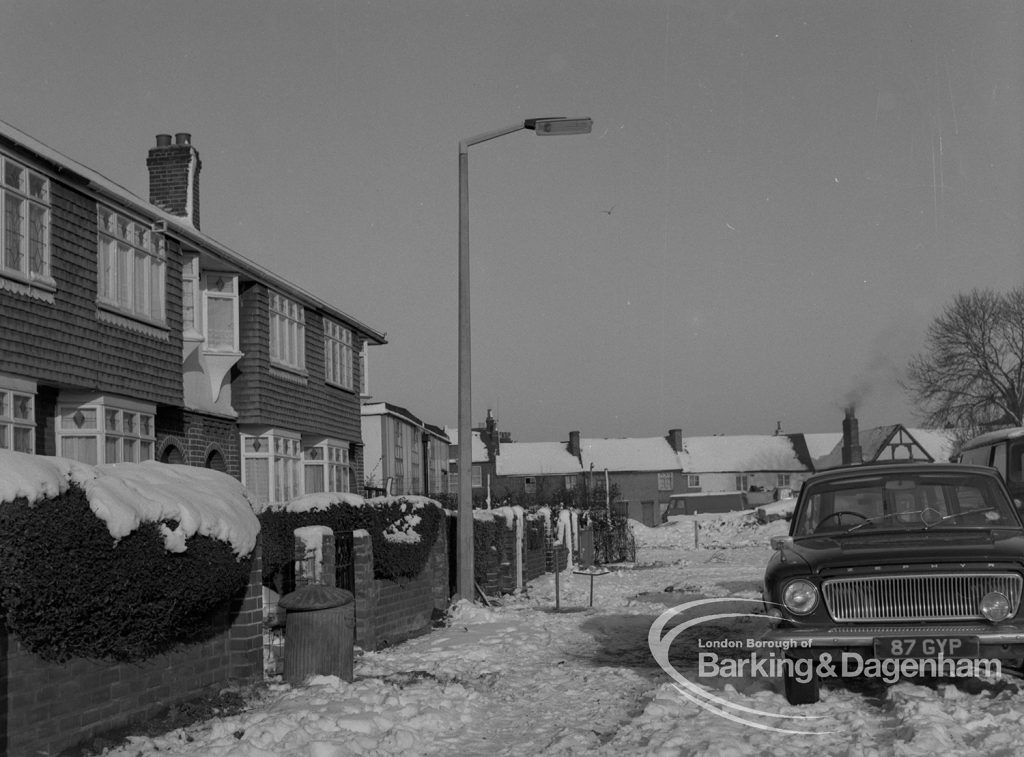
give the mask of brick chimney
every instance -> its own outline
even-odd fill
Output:
[[[201,165],[198,152],[191,144],[191,135],[187,133],[176,133],[173,138],[168,134],[159,134],[156,138],[156,146],[150,149],[147,158],[150,180],[150,202],[165,211],[188,220],[196,230],[200,230],[199,185],[199,176]]]
[[[578,459],[581,459],[580,431],[571,431],[569,435],[568,452]]]
[[[855,408],[851,406],[846,409],[843,425],[842,465],[853,465],[862,463],[862,451],[859,442],[859,426],[858,421],[855,415]]]
[[[668,441],[674,452],[678,453],[682,451],[682,442],[681,429],[670,429],[668,435]]]

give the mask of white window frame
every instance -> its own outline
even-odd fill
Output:
[[[32,382],[0,376],[0,449],[29,454],[35,454],[35,404],[36,384]]]
[[[203,312],[202,295],[200,285],[200,276],[199,255],[195,253],[185,253],[183,257],[182,272],[182,311],[183,333],[186,338],[199,339],[203,337]]]
[[[325,375],[326,382],[350,391],[354,390],[354,336],[352,330],[324,317],[323,322],[324,333]]]
[[[55,288],[55,282],[51,276],[51,216],[50,181],[46,176],[5,155],[0,153],[0,241],[0,275],[31,284],[41,284],[48,288]],[[11,216],[9,209],[20,205],[17,218]]]
[[[286,503],[304,493],[303,455],[301,437],[297,432],[279,429],[267,429],[259,433],[241,433],[242,467],[242,482],[261,505]],[[251,473],[250,464],[254,468],[258,465],[265,467],[266,491],[261,490]]]
[[[777,487],[787,488],[791,486],[791,474],[787,473],[777,473]]]
[[[272,364],[294,371],[305,372],[305,314],[303,304],[270,290],[269,294],[270,356]]]
[[[687,479],[687,488],[692,489],[696,488],[700,488],[700,474],[688,474]]]
[[[658,472],[657,485],[658,491],[673,491],[674,487],[674,473],[670,471],[668,472]]]
[[[348,443],[331,439],[327,439],[305,446],[303,450],[304,475],[303,479],[304,493],[327,492],[350,492],[350,473],[351,469],[350,450]],[[308,486],[308,474],[315,471],[319,474],[319,488]]]
[[[736,491],[747,491],[749,488],[749,475],[745,473],[737,473],[735,477]]]
[[[163,235],[152,231],[150,225],[99,203],[97,209],[97,301],[102,306],[137,320],[162,325],[166,324],[166,245]]]
[[[536,477],[530,476],[524,477],[524,492],[527,494],[535,494],[537,490],[537,481]]]
[[[479,465],[473,465],[471,469],[471,486],[477,488],[481,487],[483,484],[483,478],[482,467]]]
[[[205,340],[203,348],[206,353],[239,353],[239,314],[238,275],[231,273],[211,270],[201,272],[202,310],[202,324],[201,331]],[[210,326],[213,320],[210,316],[211,302],[227,302],[230,308],[231,318],[231,337],[229,343],[214,342],[211,338]]]
[[[564,489],[567,491],[571,491],[576,489],[577,483],[577,477],[574,475],[564,475]]]
[[[101,395],[86,396],[70,394],[59,397],[55,425],[58,456],[74,459],[87,464],[106,464],[155,460],[155,429],[156,406],[120,397]],[[82,455],[80,447],[89,440],[95,441],[94,455]]]

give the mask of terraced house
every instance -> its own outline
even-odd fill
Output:
[[[9,125],[0,122],[0,239],[0,449],[67,457],[91,464],[152,460],[215,468],[239,478],[263,502],[285,501],[306,492],[360,490],[363,477],[360,395],[366,346],[386,344],[385,335],[200,232],[199,176],[202,162],[189,134],[158,135],[148,155],[149,202]]]

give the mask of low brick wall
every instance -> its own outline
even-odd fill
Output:
[[[258,546],[247,590],[219,614],[216,620],[217,635],[209,640],[139,663],[116,663],[79,659],[57,664],[46,662],[24,649],[15,635],[0,626],[0,756],[52,755],[99,734],[155,716],[172,705],[194,699],[232,682],[253,682],[263,677],[261,564]]]
[[[372,545],[369,533],[358,531],[354,534],[356,644],[367,650],[374,650],[395,644],[427,630],[431,627],[435,611],[443,612],[447,608],[449,600],[449,572],[447,528],[442,527],[425,566],[415,578],[399,581],[374,578]]]

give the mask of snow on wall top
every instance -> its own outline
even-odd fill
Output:
[[[112,537],[119,539],[137,529],[141,522],[177,521],[178,526],[173,530],[162,524],[166,549],[175,552],[185,551],[185,538],[198,533],[229,543],[237,555],[247,555],[254,549],[260,526],[253,509],[253,502],[240,482],[226,474],[204,468],[158,463],[153,461],[90,466],[66,458],[34,455],[0,450],[0,501],[9,503],[22,496],[30,503],[60,495],[74,482],[84,490],[91,509],[105,523]]]
[[[684,437],[682,454],[683,470],[695,472],[768,471],[795,471],[804,470],[805,466],[799,459],[788,437],[771,435]]]
[[[515,442],[502,444],[496,462],[496,475],[571,475],[581,473],[583,469],[580,460],[568,452],[566,444],[557,442],[542,442],[534,443]]]

